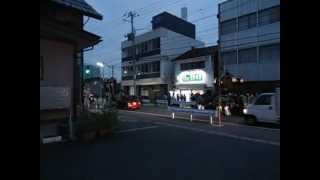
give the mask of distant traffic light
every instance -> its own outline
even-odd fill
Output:
[[[86,74],[90,74],[90,70],[88,69],[86,69],[85,72]]]

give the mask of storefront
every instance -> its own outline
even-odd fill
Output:
[[[207,90],[213,90],[212,82],[212,78],[207,77],[210,76],[209,73],[202,69],[195,69],[193,70],[181,71],[176,77],[176,82],[174,87],[175,88],[170,91],[170,96],[176,100],[181,99],[177,97],[185,96],[185,101],[190,103],[192,95],[198,94],[202,95],[202,94],[206,93]]]
[[[174,72],[175,80],[174,87],[169,91],[171,97],[175,100],[181,99],[181,95],[183,101],[190,102],[192,95],[198,94],[202,95],[209,91],[212,93],[215,90],[213,81],[214,77],[214,59],[217,52],[217,46],[209,46],[211,47],[198,48],[194,48],[186,52],[174,60]]]

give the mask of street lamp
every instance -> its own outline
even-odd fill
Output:
[[[105,66],[103,62],[97,62],[96,65],[102,69],[102,86],[100,86],[100,100],[102,100],[102,90],[104,86],[104,68]]]

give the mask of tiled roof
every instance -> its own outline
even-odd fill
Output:
[[[102,20],[103,16],[97,12],[94,8],[87,3],[86,4],[85,0],[51,0],[51,1],[67,7],[75,9],[81,11],[84,15],[95,18],[101,20]]]
[[[213,53],[219,50],[218,49],[217,46],[208,46],[210,47],[199,48],[195,48],[188,51],[174,59],[174,61],[176,60],[180,60],[192,58],[204,56],[215,54]]]

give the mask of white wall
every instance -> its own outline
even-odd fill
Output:
[[[158,29],[145,33],[136,37],[135,43],[143,42],[160,36],[160,44],[161,54],[147,57],[140,58],[138,63],[142,63],[147,62],[156,61],[160,60],[160,78],[156,78],[142,79],[136,81],[137,86],[138,85],[164,84],[170,83],[173,79],[173,75],[174,67],[171,60],[187,51],[191,49],[192,46],[197,47],[204,47],[204,42],[197,40],[191,38],[172,31],[165,28],[158,28]],[[128,41],[121,42],[123,48],[131,46],[132,42]],[[133,85],[133,81],[123,80],[122,83],[123,86]],[[128,65],[128,62],[123,62],[122,65],[124,66]]]
[[[161,38],[161,55],[170,55],[170,56],[170,59],[172,59],[185,52],[191,49],[192,46],[197,47],[204,47],[204,42],[197,40],[191,38],[175,32],[168,30],[167,30],[165,34]],[[171,55],[175,55],[173,56],[171,56]]]

